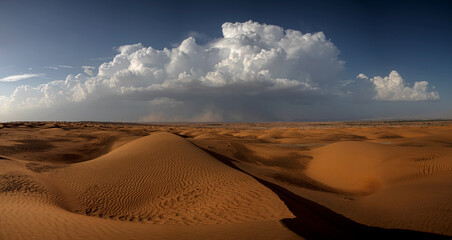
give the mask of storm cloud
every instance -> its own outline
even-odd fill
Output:
[[[156,49],[138,44],[121,46],[113,60],[102,64],[97,68],[85,65],[83,73],[67,76],[65,80],[54,81],[37,86],[18,86],[10,96],[0,97],[0,107],[3,113],[0,120],[9,120],[13,118],[40,119],[52,118],[58,120],[75,119],[141,121],[240,121],[293,120],[306,113],[297,112],[298,107],[334,101],[338,99],[344,100],[348,95],[343,85],[344,62],[339,57],[340,51],[322,32],[306,33],[277,26],[248,21],[241,23],[223,23],[222,28],[223,36],[200,46],[194,37],[189,37],[173,48]],[[436,92],[429,92],[425,81],[415,83],[414,88],[409,88],[397,72],[393,71],[387,78],[375,77],[370,79],[361,73],[359,79],[368,81],[367,86],[352,89],[355,93],[361,91],[370,91],[373,95],[365,95],[372,101],[384,100],[389,101],[436,100],[440,95]]]

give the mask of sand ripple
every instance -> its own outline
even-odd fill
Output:
[[[32,235],[38,238],[46,238],[53,236],[57,238],[80,238],[100,236],[111,236],[112,233],[140,238],[146,238],[145,234],[155,233],[161,238],[181,238],[180,232],[189,231],[190,226],[200,232],[191,236],[199,236],[211,232],[237,229],[238,233],[245,231],[246,227],[256,228],[255,223],[263,224],[283,238],[296,238],[297,236],[283,227],[277,220],[293,217],[282,201],[271,191],[249,176],[225,165],[181,137],[168,133],[157,133],[131,142],[105,155],[95,159],[62,167],[26,163],[19,161],[3,161],[2,164],[9,165],[10,172],[0,173],[0,214],[8,217],[0,220],[0,225],[8,230],[3,232],[0,238],[28,238]],[[191,225],[175,232],[169,225]],[[36,216],[39,222],[29,220]],[[24,228],[31,223],[30,228]]]

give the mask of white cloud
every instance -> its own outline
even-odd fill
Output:
[[[337,80],[343,70],[344,63],[338,59],[339,51],[325,36],[322,32],[304,34],[295,30],[285,30],[281,27],[248,21],[243,23],[226,23],[222,25],[223,37],[200,46],[193,37],[186,38],[179,46],[169,49],[159,50],[139,44],[120,46],[114,60],[101,64],[96,75],[91,67],[83,67],[85,74],[70,75],[63,81],[56,81],[34,87],[28,86],[18,87],[7,100],[3,100],[3,108],[18,111],[25,109],[51,109],[74,103],[91,103],[113,98],[123,103],[132,101],[137,111],[131,119],[153,119],[149,116],[162,116],[168,119],[199,121],[216,120],[265,119],[272,112],[271,107],[277,108],[277,102],[292,104],[298,104],[314,97],[324,95],[338,87]],[[139,104],[163,98],[172,100],[159,105],[151,104]],[[121,109],[114,109],[121,116]]]
[[[53,65],[55,66],[51,66],[47,67],[47,68],[55,70],[58,70],[62,68],[71,69],[75,68],[73,66],[63,65]]]
[[[357,78],[366,79],[370,79],[364,74],[360,73],[357,77]]]
[[[94,70],[97,68],[93,66],[82,66],[82,68],[84,72],[85,73],[89,76],[94,76],[95,74],[94,75]]]
[[[304,33],[294,30],[285,30],[281,27],[248,21],[243,23],[226,23],[222,25],[223,37],[201,45],[197,43],[194,37],[189,37],[173,48],[156,49],[139,44],[127,45],[117,48],[118,54],[111,60],[100,65],[96,71],[90,66],[83,66],[84,73],[69,75],[65,80],[55,81],[37,86],[20,86],[9,97],[0,99],[1,120],[40,118],[66,119],[146,121],[231,121],[289,120],[305,116],[304,112],[297,110],[297,106],[323,101],[327,98],[340,95],[343,84],[340,80],[344,69],[344,62],[338,58],[340,52],[335,46],[322,32],[314,33]],[[422,83],[413,88],[417,91],[423,87]]]
[[[73,66],[63,65],[56,65],[57,67],[64,68],[75,68]]]
[[[439,98],[439,94],[437,91],[428,89],[428,82],[426,81],[415,82],[413,87],[410,87],[399,74],[397,71],[393,70],[387,77],[376,76],[370,79],[376,91],[376,95],[374,97],[375,100],[386,101],[415,101],[438,100]],[[360,74],[358,77],[362,75]]]
[[[14,82],[26,79],[38,77],[42,76],[42,74],[20,74],[18,75],[11,75],[0,79],[0,82]]]

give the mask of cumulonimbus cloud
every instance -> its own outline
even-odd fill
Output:
[[[121,46],[113,60],[102,64],[96,72],[90,67],[84,67],[85,73],[70,75],[64,80],[50,82],[34,87],[25,85],[19,87],[8,97],[0,99],[0,108],[5,112],[4,116],[20,116],[24,118],[50,112],[59,119],[64,119],[65,114],[74,114],[78,111],[68,109],[85,109],[78,115],[103,113],[106,120],[177,121],[286,120],[295,118],[303,113],[287,110],[288,106],[296,106],[313,102],[333,96],[340,96],[342,75],[345,63],[339,59],[339,50],[322,32],[306,33],[277,26],[248,21],[241,23],[224,23],[221,28],[224,36],[200,46],[193,37],[186,38],[179,46],[160,50],[138,44]],[[77,119],[98,119],[91,116],[85,116]],[[422,83],[415,88],[419,91],[424,85]],[[375,83],[381,82],[376,78]]]

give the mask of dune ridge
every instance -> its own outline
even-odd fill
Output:
[[[382,122],[373,127],[373,122],[356,122],[352,128],[346,123],[327,123],[323,129],[323,123],[308,123],[293,123],[297,128],[287,128],[285,124],[268,123],[266,127],[259,127],[243,124],[241,128],[189,128],[182,125],[179,131],[199,146],[225,156],[234,160],[234,164],[252,175],[284,187],[302,197],[320,204],[352,220],[366,225],[384,228],[395,228],[447,235],[452,236],[452,218],[450,213],[452,198],[451,192],[452,184],[452,129],[449,122],[393,122],[389,124]],[[220,137],[203,138],[211,133],[220,135]],[[390,124],[401,124],[396,127]],[[310,128],[303,128],[306,124]]]
[[[69,202],[75,212],[86,212],[90,215],[112,216],[129,220],[136,217],[140,221],[149,221],[153,223],[165,223],[186,224],[243,222],[268,219],[279,219],[292,216],[283,203],[270,191],[251,178],[222,164],[186,140],[168,133],[158,133],[134,141],[102,157],[81,163],[53,172],[51,176],[64,188],[68,190],[65,194],[74,194],[80,197],[78,202]],[[75,180],[67,176],[76,176]]]
[[[2,231],[2,238],[9,239],[32,238],[68,238],[81,239],[86,237],[107,236],[112,237],[112,233],[146,239],[146,234],[157,234],[158,238],[179,238],[181,232],[189,231],[191,226],[201,232],[192,236],[224,231],[230,236],[239,233],[235,238],[245,239],[249,236],[263,236],[263,231],[270,236],[277,234],[288,240],[299,237],[283,227],[279,220],[294,217],[281,200],[271,191],[246,174],[231,168],[218,161],[183,138],[164,132],[149,135],[130,142],[102,156],[92,160],[61,167],[42,169],[38,171],[25,168],[27,162],[19,160],[2,161],[0,181],[9,188],[0,189],[1,213],[7,217],[0,220],[0,226],[5,226],[6,231]],[[187,226],[176,232],[173,226]],[[267,230],[260,229],[259,224],[266,226]],[[92,236],[88,233],[93,229]],[[65,232],[60,229],[70,229]],[[245,228],[256,229],[249,231]]]
[[[271,123],[197,124],[153,124],[38,122],[4,123],[0,131],[0,233],[0,239],[257,239],[344,239],[377,239],[393,237],[416,239],[449,239],[452,234],[451,204],[452,200],[451,190],[452,121],[424,121],[418,122]]]

